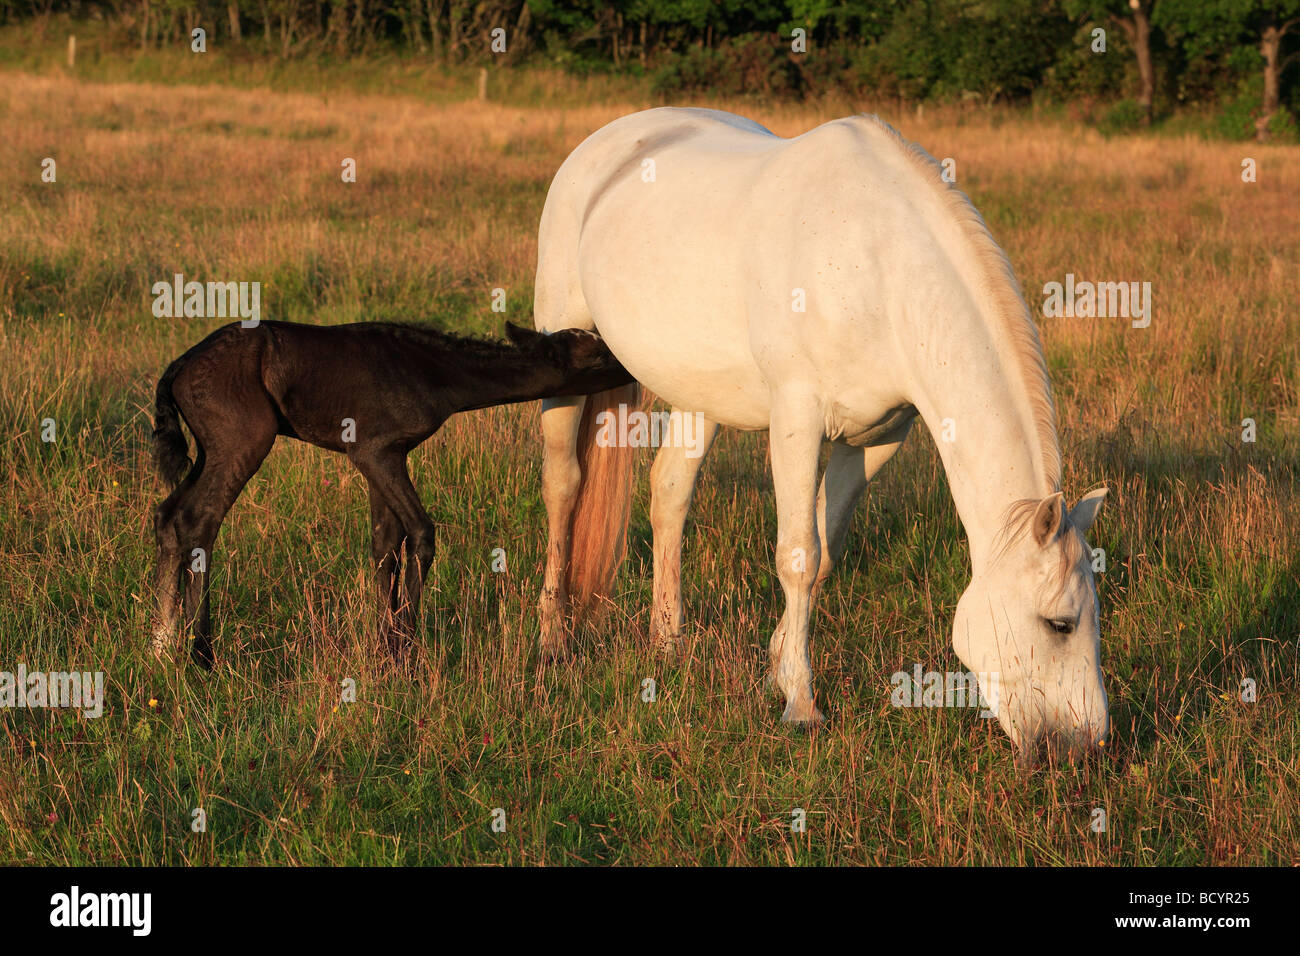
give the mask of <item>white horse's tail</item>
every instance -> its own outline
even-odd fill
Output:
[[[626,553],[626,533],[630,517],[632,486],[632,471],[635,449],[623,441],[602,444],[597,442],[597,418],[603,411],[617,415],[620,403],[634,409],[641,403],[640,385],[634,383],[588,396],[579,428],[577,454],[581,469],[581,480],[572,519],[570,561],[566,570],[566,585],[573,609],[578,616],[606,597]]]

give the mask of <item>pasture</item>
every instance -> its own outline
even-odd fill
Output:
[[[845,556],[814,609],[812,660],[825,725],[809,735],[780,725],[781,700],[764,692],[766,645],[783,606],[772,564],[775,523],[766,435],[724,432],[703,469],[684,544],[687,641],[671,661],[649,651],[650,544],[645,491],[650,454],[638,466],[628,558],[605,616],[576,635],[577,659],[552,665],[537,659],[537,604],[545,544],[537,403],[457,416],[410,458],[413,479],[439,531],[414,668],[394,669],[374,633],[365,483],[344,458],[282,439],[229,514],[213,559],[217,669],[157,666],[148,652],[153,508],[165,492],[148,459],[154,387],[165,366],[222,320],[155,318],[150,286],[173,277],[261,281],[263,318],[315,323],[404,319],[493,336],[530,315],[538,217],[554,170],[589,131],[646,103],[519,107],[340,91],[322,94],[118,83],[7,71],[0,101],[0,670],[103,670],[108,690],[101,718],[55,709],[0,712],[0,864],[958,864],[1287,865],[1300,863],[1300,566],[1299,491],[1300,169],[1296,149],[1162,137],[1105,138],[1068,122],[978,109],[895,115],[882,103],[770,107],[720,102],[789,136],[847,112],[877,109],[907,137],[956,162],[957,177],[1010,257],[1042,332],[1057,403],[1068,500],[1102,483],[1112,492],[1089,539],[1107,555],[1098,583],[1113,734],[1100,760],[1017,772],[1008,738],[974,709],[891,707],[891,673],[958,669],[950,641],[953,607],[970,574],[961,532],[931,437],[919,427],[860,504]],[[1119,318],[1042,318],[1043,285],[1069,274],[1095,281],[1150,281],[1154,313],[1148,329]],[[57,160],[57,183],[41,182],[43,158]],[[1257,161],[1258,182],[1241,181],[1245,157]],[[356,159],[357,182],[341,181],[343,159]],[[506,312],[492,311],[493,289],[505,289]]]

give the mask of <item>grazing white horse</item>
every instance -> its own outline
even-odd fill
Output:
[[[1093,491],[1068,511],[1060,489],[1060,452],[1041,342],[1007,260],[964,193],[943,181],[937,161],[874,116],[833,121],[789,140],[725,111],[664,108],[624,116],[590,135],[564,162],[550,187],[540,225],[535,314],[539,330],[595,329],[638,381],[679,411],[704,416],[704,434],[695,451],[666,443],[653,462],[651,513],[654,565],[652,637],[667,651],[682,631],[680,564],[683,525],[701,462],[720,425],[769,432],[778,518],[777,569],[787,605],[770,643],[772,678],[786,696],[785,721],[818,722],[808,650],[812,596],[841,553],[854,506],[869,480],[903,443],[917,414],[934,434],[971,550],[972,578],[956,609],[952,644],[963,664],[979,675],[997,674],[997,716],[1025,763],[1034,763],[1042,739],[1072,756],[1105,740],[1109,716],[1100,665],[1098,605],[1085,534],[1107,490]],[[594,396],[546,400],[542,416],[549,546],[540,611],[543,650],[564,652],[566,602],[582,605],[608,588],[622,555],[630,498],[631,449],[597,441],[596,415],[637,400],[634,386]],[[819,451],[827,439],[834,445],[819,488]]]

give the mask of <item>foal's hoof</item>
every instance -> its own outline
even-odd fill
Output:
[[[387,643],[389,660],[398,669],[412,666],[414,662],[414,655],[411,643],[406,641],[399,641],[390,639]]]
[[[788,701],[781,719],[783,723],[788,723],[799,729],[812,730],[824,723],[824,717],[818,708],[810,702],[804,702]]]
[[[539,654],[541,659],[546,662],[560,662],[570,659],[572,655],[566,642],[561,640],[544,640],[539,642]]]

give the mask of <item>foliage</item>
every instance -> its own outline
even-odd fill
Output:
[[[698,92],[803,98],[832,92],[886,94],[910,100],[996,101],[1121,99],[1135,93],[1128,0],[612,0],[206,0],[0,0],[0,23],[41,22],[54,15],[108,23],[118,48],[186,47],[192,29],[202,26],[213,48],[228,46],[290,58],[324,54],[368,54],[396,50],[441,64],[482,64],[534,59],[576,74],[608,73],[649,74],[654,90],[664,96]],[[1241,82],[1263,68],[1258,51],[1262,29],[1300,15],[1300,0],[1146,0],[1153,30],[1150,42],[1162,108],[1237,97]],[[1283,65],[1281,102],[1294,105],[1300,85]],[[1090,51],[1090,31],[1098,25],[1108,31],[1108,52],[1102,56]],[[1300,28],[1283,37],[1283,56],[1300,55]],[[493,30],[505,30],[505,56],[491,48]],[[805,30],[806,53],[791,51],[794,30]]]

